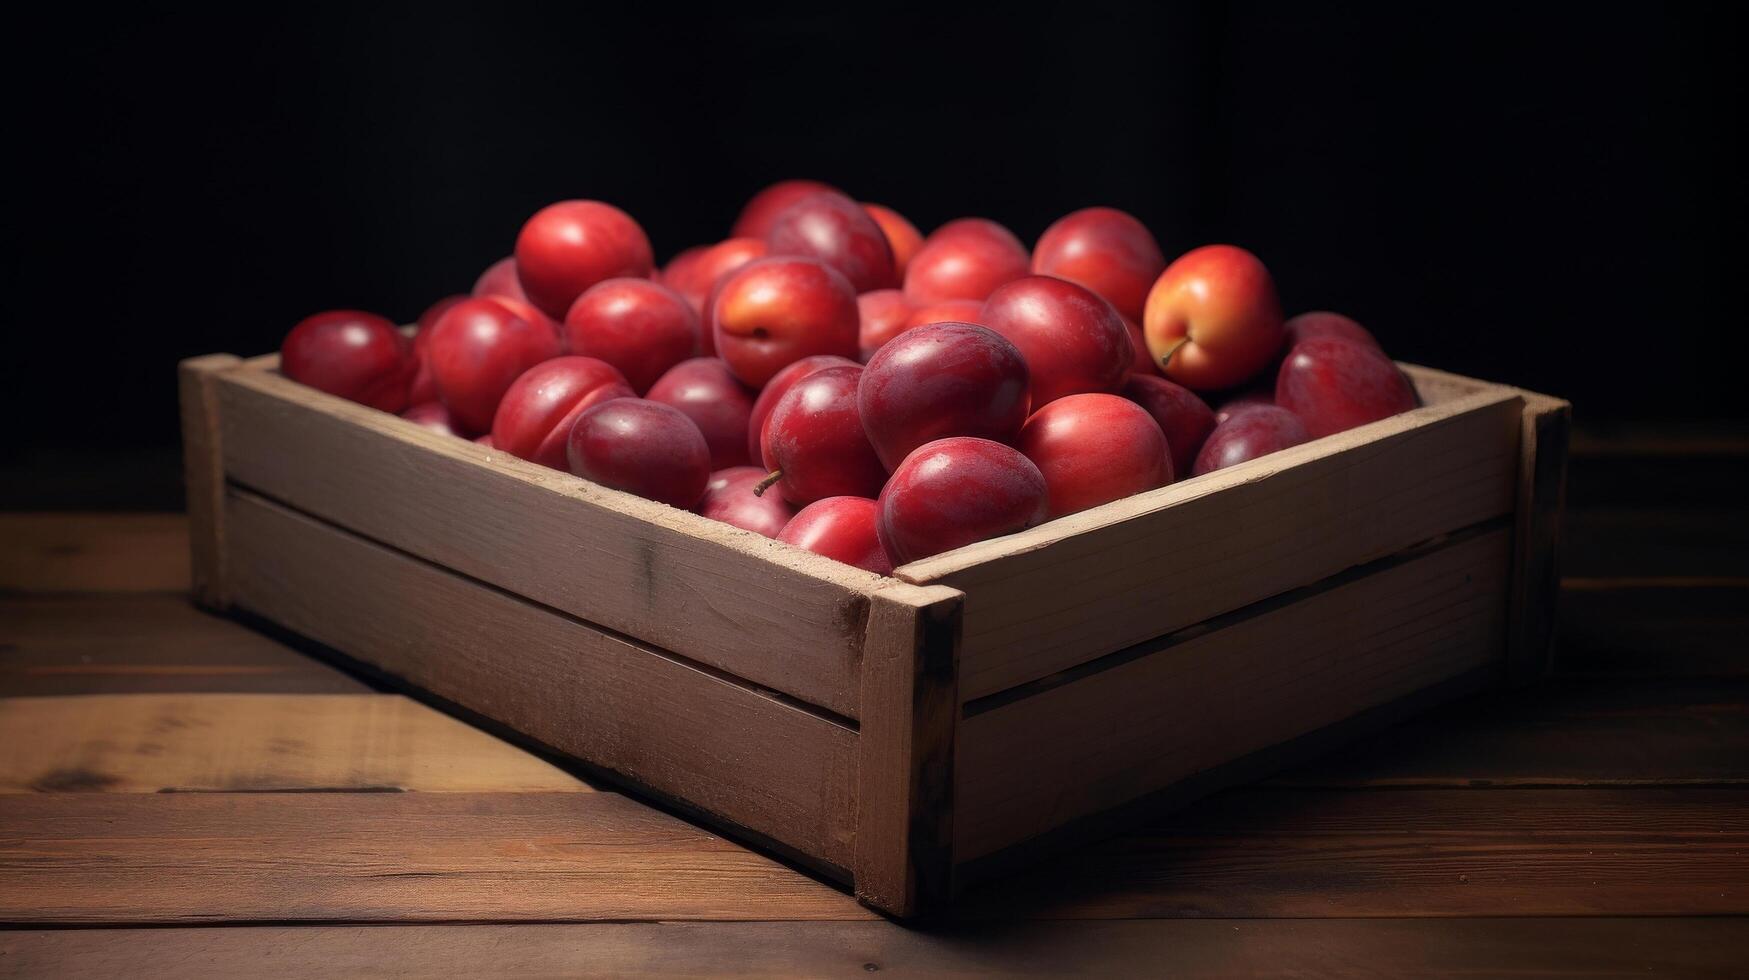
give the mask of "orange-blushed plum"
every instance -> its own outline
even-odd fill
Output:
[[[1151,288],[1145,306],[1143,328],[1150,352],[1165,376],[1196,391],[1227,389],[1245,383],[1271,364],[1283,346],[1283,320],[1275,285],[1264,264],[1250,252],[1232,245],[1209,245],[1192,250],[1171,263]]]
[[[505,297],[472,298],[456,305],[443,314],[433,328],[427,355],[438,395],[464,433],[472,435],[489,430],[503,394],[529,368],[560,355],[560,340],[548,320],[526,305]]]
[[[863,426],[883,465],[892,471],[918,446],[950,436],[972,436],[1012,443],[1026,421],[1030,403],[1029,364],[1015,345],[988,327],[962,323],[936,323],[909,330],[884,346],[866,366],[859,383],[858,404]]]
[[[646,393],[661,375],[677,364],[697,354],[700,329],[697,314],[678,292],[647,279],[615,278],[596,284],[579,296],[566,315],[561,331],[569,353],[598,358],[614,366],[637,393]]]
[[[1120,315],[1108,302],[1084,287],[1054,277],[1028,276],[999,287],[986,301],[979,321],[1011,341],[1022,352],[1030,369],[1033,411],[1065,395],[1088,392],[1118,392],[1129,374],[1135,357],[1131,339]]]
[[[1058,398],[1032,415],[1021,429],[1016,445],[1045,476],[1050,504],[1049,517],[1056,518],[1160,487],[1172,481],[1174,473],[1167,439],[1149,413],[1134,402],[1115,394],[1085,393]]]
[[[879,535],[890,559],[898,566],[976,542],[1021,531],[1045,521],[1049,506],[1047,485],[1037,466],[1016,449],[995,441],[973,437],[951,437],[922,445],[902,461],[880,493]]]
[[[822,368],[800,379],[779,399],[766,422],[763,441],[764,463],[782,496],[801,507],[827,496],[876,496],[887,475],[865,433],[858,410],[857,388],[863,369],[861,365]]]
[[[800,199],[776,216],[765,238],[769,256],[790,255],[817,258],[841,273],[858,293],[897,286],[892,249],[879,225],[863,207],[848,197],[834,192],[823,192]]]
[[[814,194],[825,192],[839,193],[837,188],[816,180],[804,179],[788,179],[771,184],[758,192],[745,204],[730,232],[730,238],[764,238],[778,214],[797,201]]]
[[[652,247],[642,227],[629,215],[612,205],[592,200],[567,200],[542,208],[525,223],[517,238],[514,252],[516,275],[531,304],[554,319],[563,317],[580,294],[600,281],[622,277],[649,278],[654,268]]]
[[[712,357],[699,357],[680,362],[667,371],[647,392],[647,399],[675,407],[693,421],[704,435],[710,450],[713,470],[748,464],[746,433],[756,394],[738,381],[722,360]]]
[[[494,447],[523,459],[563,471],[566,467],[566,439],[576,418],[589,407],[616,398],[635,397],[622,375],[607,362],[594,358],[574,355],[554,358],[531,367],[511,385],[500,402],[491,427]]]
[[[951,322],[982,324],[983,301],[973,300],[949,300],[941,302],[914,307],[905,329],[932,323]]]
[[[1167,263],[1154,236],[1138,219],[1120,210],[1107,207],[1090,207],[1070,213],[1049,226],[1034,246],[1031,269],[1035,274],[1049,275],[1075,282],[1102,296],[1128,319],[1141,320],[1147,294]]]
[[[895,275],[898,281],[902,282],[910,261],[922,246],[923,236],[911,222],[892,208],[880,204],[864,202],[862,206],[881,228],[892,250]]]
[[[702,516],[772,538],[777,537],[795,513],[795,509],[778,493],[755,494],[754,490],[768,475],[761,467],[748,465],[725,468],[711,473],[704,495],[695,509]]]
[[[860,323],[859,334],[860,360],[866,363],[881,346],[904,330],[909,324],[912,308],[902,291],[897,289],[881,289],[862,293],[858,297]]]
[[[400,333],[393,322],[375,314],[354,310],[331,310],[314,314],[297,323],[286,336],[281,347],[280,371],[293,380],[328,393],[387,412],[399,413],[409,405],[409,396],[419,367],[410,340]]]
[[[984,300],[999,286],[1028,274],[1031,259],[1023,244],[1007,229],[996,222],[980,218],[962,218],[948,222],[927,237],[908,265],[903,287],[912,302],[921,305],[957,299]]]
[[[709,451],[702,434],[686,415],[669,406],[634,397],[615,399],[595,404],[578,415],[567,437],[567,460],[570,472],[593,482],[683,509],[692,509],[704,495],[710,477]]]
[[[781,541],[862,569],[884,575],[891,574],[893,566],[879,540],[877,529],[878,504],[874,499],[846,496],[835,496],[815,501],[798,511],[776,538]]]
[[[854,359],[859,352],[860,315],[855,292],[843,275],[817,259],[796,257],[770,257],[749,263],[725,278],[717,287],[711,310],[716,352],[743,383],[756,388],[762,387],[784,366],[811,355],[832,354]]]
[[[1392,361],[1376,347],[1333,335],[1304,339],[1291,349],[1278,372],[1274,403],[1299,417],[1313,438],[1322,437],[1415,409],[1418,400],[1412,385]]]

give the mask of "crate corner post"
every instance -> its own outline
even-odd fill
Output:
[[[1533,683],[1546,673],[1552,660],[1555,637],[1555,608],[1559,591],[1559,558],[1572,404],[1558,398],[1525,391],[1520,446],[1520,463],[1507,644],[1507,682],[1515,687]]]
[[[854,888],[859,902],[886,914],[905,919],[946,903],[953,893],[953,789],[958,715],[958,661],[964,593],[944,586],[919,586],[896,582],[871,594],[862,660],[855,819]]]
[[[184,461],[184,477],[191,557],[191,596],[199,606],[216,610],[228,606],[224,567],[223,522],[225,482],[220,442],[221,430],[217,395],[214,382],[217,376],[240,366],[243,360],[232,354],[211,354],[185,359],[178,364],[178,386]]]

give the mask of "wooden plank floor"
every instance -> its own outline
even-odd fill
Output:
[[[865,976],[1335,974],[1381,976],[1741,976],[1749,959],[1749,556],[1749,444],[1717,441],[1665,451],[1643,436],[1576,440],[1556,675],[1539,687],[1458,702],[1356,746],[972,892],[950,918],[911,929],[872,916],[835,887],[613,791],[399,694],[387,693],[263,634],[188,606],[180,521],[164,515],[0,515],[0,976],[477,975]]]

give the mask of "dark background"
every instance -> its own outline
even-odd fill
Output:
[[[662,260],[686,245],[720,239],[746,196],[773,179],[809,175],[898,208],[925,229],[966,213],[997,218],[1030,242],[1056,216],[1091,203],[1124,207],[1152,226],[1169,256],[1210,240],[1245,244],[1271,265],[1288,311],[1337,308],[1368,324],[1396,357],[1571,397],[1581,425],[1681,418],[1734,426],[1744,420],[1742,15],[1731,6],[1547,9],[1533,5],[1074,5],[1045,14],[867,5],[855,11],[744,5],[538,8],[502,5],[438,14],[436,8],[210,13],[64,8],[15,21],[6,70],[14,176],[7,224],[5,402],[15,430],[4,451],[5,504],[30,506],[176,503],[175,360],[198,352],[269,352],[296,319],[324,307],[359,306],[405,321],[509,251],[519,223],[545,202],[584,195],[620,204],[644,223]]]

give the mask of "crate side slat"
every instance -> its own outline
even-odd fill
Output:
[[[1512,532],[1502,528],[1455,540],[1428,553],[1075,681],[961,720],[956,768],[955,861],[969,862],[1082,817],[1123,805],[1188,777],[1503,660]]]
[[[189,541],[191,564],[191,592],[195,602],[208,608],[222,608],[225,604],[222,513],[225,484],[221,448],[221,427],[214,378],[237,367],[243,362],[232,354],[212,354],[185,360],[178,365],[178,388],[183,447],[185,499],[189,520]]]
[[[1485,385],[1472,394],[1052,522],[1028,532],[906,566],[897,573],[911,582],[948,585],[966,593],[960,694],[967,701],[1025,683],[1391,554],[1432,538],[1512,512],[1515,506],[1521,402],[1516,390]]]
[[[842,715],[854,718],[868,593],[891,581],[705,518],[583,481],[307,388],[271,373],[244,368],[219,378],[225,474],[233,481],[394,548]]]
[[[957,690],[957,651],[963,595],[951,589],[895,584],[873,595],[864,657],[861,724],[858,734],[858,778],[855,883],[857,897],[866,904],[897,916],[909,916],[949,898],[952,886],[953,757],[959,709]]]
[[[1528,684],[1547,673],[1552,662],[1560,580],[1559,547],[1565,492],[1571,407],[1566,401],[1527,391],[1522,393],[1525,403],[1521,437],[1511,627],[1508,639],[1509,679],[1516,684]]]
[[[245,492],[232,489],[225,501],[234,604],[317,640],[553,748],[704,811],[840,870],[851,867],[856,734],[843,725],[364,539]]]

